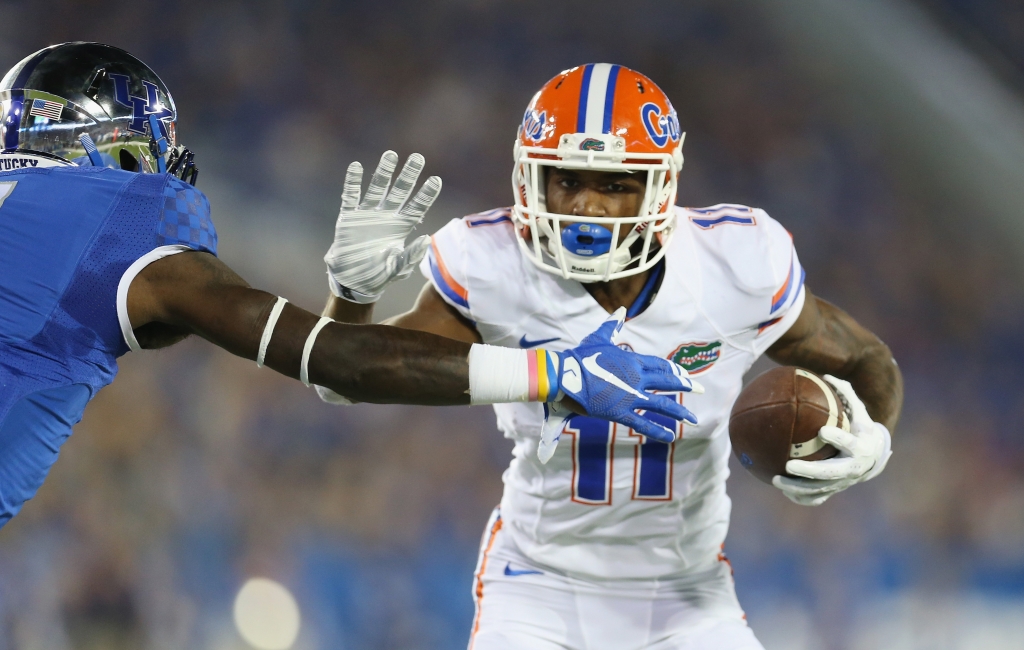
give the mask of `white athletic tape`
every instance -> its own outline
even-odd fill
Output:
[[[284,306],[288,301],[282,297],[278,297],[276,302],[271,312],[262,334],[256,361],[258,367],[263,367],[267,349],[278,320],[283,310]]]
[[[470,398],[473,405],[528,401],[530,394],[530,379],[528,355],[535,351],[500,347],[482,344],[472,344],[468,358],[469,368]]]
[[[320,331],[329,323],[335,322],[332,319],[325,317],[321,317],[308,336],[305,342],[302,355],[300,370],[300,379],[305,386],[311,386],[308,374],[308,363],[311,352],[316,339]]]

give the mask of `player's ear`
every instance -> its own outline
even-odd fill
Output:
[[[127,149],[121,148],[119,155],[119,163],[122,170],[133,172],[139,172],[139,165],[137,160]]]

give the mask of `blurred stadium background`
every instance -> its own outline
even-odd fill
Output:
[[[765,208],[793,233],[814,292],[843,306],[890,344],[906,375],[907,399],[891,465],[882,477],[814,509],[799,508],[739,470],[729,480],[735,509],[729,543],[741,601],[767,650],[1005,650],[1024,648],[1024,208],[1024,4],[1011,0],[698,0],[667,2],[445,0],[172,2],[87,0],[0,3],[0,69],[43,46],[67,40],[97,40],[127,48],[158,71],[176,96],[181,141],[196,150],[226,260],[254,284],[318,310],[327,292],[320,258],[328,245],[346,164],[356,158],[371,168],[384,148],[423,153],[446,187],[421,232],[431,232],[452,217],[510,203],[511,144],[524,107],[540,84],[565,67],[600,59],[641,69],[667,90],[688,133],[679,199],[685,206],[737,201]],[[328,407],[302,387],[195,340],[170,350],[126,356],[118,379],[93,402],[38,496],[0,534],[0,650],[239,649],[248,647],[232,621],[236,593],[252,577],[272,578],[292,591],[302,615],[295,649],[432,649],[464,647],[472,614],[469,590],[479,534],[499,494],[509,451],[487,408]],[[422,279],[391,289],[377,315],[393,313],[412,299]]]

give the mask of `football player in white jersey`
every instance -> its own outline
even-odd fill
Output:
[[[842,450],[837,458],[816,462],[791,460],[787,471],[803,478],[776,477],[774,484],[796,503],[817,506],[833,494],[880,473],[889,457],[890,436],[902,404],[902,378],[887,346],[840,309],[810,294],[790,234],[762,210],[728,203],[700,209],[675,207],[683,134],[668,98],[648,77],[618,65],[592,64],[566,70],[547,83],[531,100],[515,141],[514,206],[453,220],[432,237],[421,269],[429,280],[411,311],[389,320],[391,325],[510,348],[571,347],[617,309],[629,310],[617,344],[639,352],[675,360],[703,383],[704,394],[685,393],[685,405],[699,417],[699,425],[679,425],[675,442],[660,442],[622,426],[583,417],[561,420],[563,414],[529,403],[494,405],[499,429],[516,442],[502,500],[486,527],[472,593],[477,605],[470,643],[471,650],[761,649],[747,625],[722,550],[728,526],[728,415],[747,371],[760,355],[827,375],[854,413],[851,433],[824,427],[818,436]],[[361,261],[338,254],[338,241],[373,237],[339,220],[335,245],[327,258],[333,294],[324,315],[350,322],[370,322],[373,308],[360,291]],[[402,242],[390,241],[394,256],[402,253]]]

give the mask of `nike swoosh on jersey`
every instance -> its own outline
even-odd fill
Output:
[[[645,400],[649,399],[647,396],[627,384],[610,372],[603,368],[597,363],[597,358],[602,354],[599,352],[591,356],[583,359],[583,366],[588,372],[622,390]]]
[[[536,570],[515,570],[511,568],[511,564],[509,561],[504,569],[504,575],[509,576],[536,575],[543,575],[543,572]]]
[[[520,347],[526,349],[559,340],[559,337],[556,337],[542,340],[530,341],[527,339],[527,335],[524,334],[521,338],[519,342]]]

